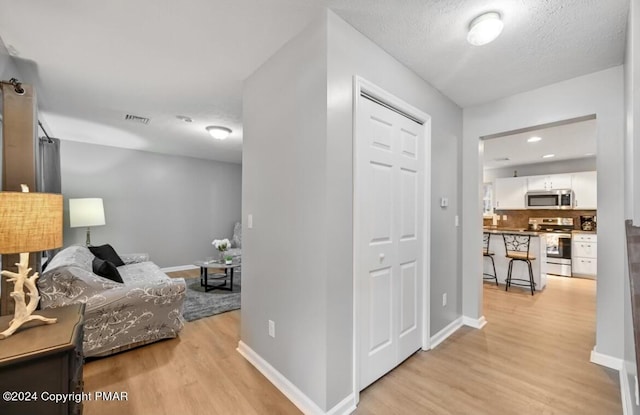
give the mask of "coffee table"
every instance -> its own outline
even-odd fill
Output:
[[[238,261],[231,264],[222,263],[215,261],[196,261],[192,264],[200,268],[200,283],[202,287],[204,287],[206,292],[216,289],[231,291],[233,290],[233,285],[234,269],[239,267],[241,265]],[[221,284],[210,285],[208,279],[219,280],[224,280]],[[209,274],[208,269],[213,269],[224,270],[224,273],[215,273]],[[229,281],[229,285],[227,287],[227,280]]]

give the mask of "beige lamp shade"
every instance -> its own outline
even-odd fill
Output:
[[[63,196],[58,194],[19,192],[0,192],[0,254],[10,254],[34,252],[58,248],[63,245],[62,219],[63,213]]]
[[[103,204],[103,200],[100,198],[81,198],[77,199],[69,199],[69,205],[70,227],[89,227],[105,225],[105,217]]]

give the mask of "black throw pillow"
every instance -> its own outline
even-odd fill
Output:
[[[125,265],[122,260],[111,245],[106,244],[99,246],[88,246],[89,250],[97,257],[103,260],[108,261],[112,263],[117,267]]]
[[[116,266],[112,262],[108,261],[95,257],[92,264],[93,272],[98,275],[105,278],[109,279],[115,282],[122,283],[124,282],[121,277]]]

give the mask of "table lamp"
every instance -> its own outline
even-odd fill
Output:
[[[105,225],[105,217],[103,204],[103,200],[100,198],[82,198],[78,199],[69,199],[70,228],[81,227],[87,227],[86,240],[86,246],[91,246],[90,235],[90,227]]]
[[[15,308],[14,317],[8,329],[0,333],[0,339],[5,339],[14,333],[20,326],[29,321],[38,320],[48,324],[53,324],[57,320],[33,314],[39,302],[40,298],[36,284],[38,273],[28,276],[31,271],[28,267],[29,261],[29,253],[57,248],[62,246],[62,195],[58,194],[38,193],[29,193],[27,187],[23,185],[23,192],[0,192],[0,254],[20,254],[20,261],[17,265],[19,272],[2,271],[1,275],[7,277],[8,281],[14,283],[14,290],[9,294],[15,300]],[[29,299],[26,303],[24,288],[26,288]]]

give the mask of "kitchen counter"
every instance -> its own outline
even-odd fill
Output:
[[[499,284],[504,285],[507,276],[508,266],[510,259],[506,257],[506,251],[504,241],[501,235],[507,233],[512,233],[532,236],[530,246],[530,254],[537,259],[531,261],[534,278],[536,285],[536,291],[541,291],[545,288],[547,281],[547,275],[546,238],[540,236],[546,232],[530,231],[520,228],[502,228],[484,227],[483,231],[491,234],[489,249],[493,254]],[[528,267],[524,261],[514,261],[512,273],[512,278],[529,279]],[[491,266],[491,261],[487,258],[483,258],[483,262],[484,272],[492,274],[493,270]],[[528,288],[522,287],[516,287],[512,285],[511,290],[523,289],[528,290]],[[486,279],[485,283],[489,284],[493,282]]]
[[[495,227],[487,227],[483,227],[483,232],[486,232],[494,234],[515,233],[524,235],[539,236],[546,233],[542,231],[531,231],[524,228],[519,228],[499,227],[493,228]]]
[[[595,234],[598,232],[596,231],[592,231],[576,230],[572,230],[572,234]]]

